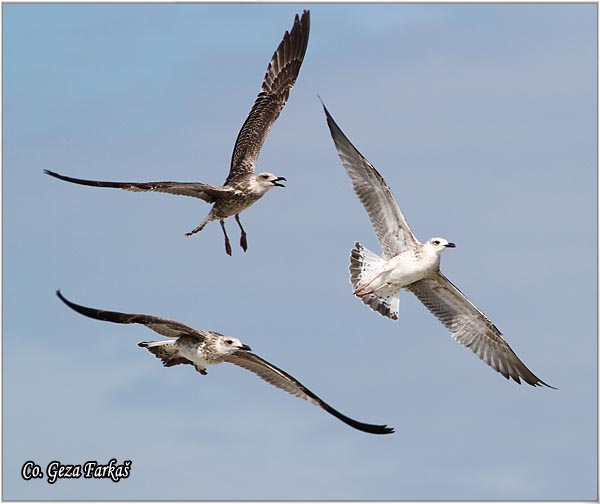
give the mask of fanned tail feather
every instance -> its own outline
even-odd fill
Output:
[[[381,289],[375,293],[362,296],[361,299],[366,305],[370,306],[373,310],[378,312],[382,315],[391,319],[398,320],[399,300],[400,289],[394,291]]]
[[[373,278],[379,271],[379,267],[384,260],[376,254],[365,248],[357,241],[351,252],[350,263],[350,277],[351,283],[355,291],[366,279]]]
[[[376,254],[365,248],[357,241],[351,252],[350,263],[350,280],[355,293],[359,287],[379,273],[381,264],[385,260]],[[376,292],[359,296],[364,303],[382,315],[394,320],[398,320],[399,299],[400,289],[379,289]]]
[[[156,341],[152,342],[142,342],[138,343],[138,346],[145,348],[161,360],[165,367],[170,367],[179,364],[192,364],[192,362],[178,355],[178,349],[173,341]]]

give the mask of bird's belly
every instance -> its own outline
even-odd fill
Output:
[[[395,261],[393,260],[397,258],[390,259],[390,268],[385,271],[382,275],[382,281],[390,285],[400,288],[405,287],[428,276],[432,271],[435,265],[426,263],[418,262],[409,257],[402,257]]]
[[[244,194],[238,193],[240,194],[233,194],[227,198],[219,201],[213,206],[212,214],[219,218],[226,218],[236,214],[238,214],[249,207],[258,200],[261,196],[250,193]]]
[[[197,367],[202,368],[206,368],[206,366],[212,365],[217,363],[209,359],[208,360],[199,347],[181,347],[180,350],[180,356],[184,357],[194,363]]]
[[[400,268],[396,268],[390,271],[383,275],[382,279],[386,283],[394,286],[400,288],[404,287],[413,283],[425,277],[424,272],[418,271],[407,271]]]

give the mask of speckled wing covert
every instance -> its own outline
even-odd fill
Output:
[[[521,378],[527,383],[533,386],[544,386],[555,389],[541,380],[529,370],[513,351],[495,325],[454,285],[441,273],[441,272],[433,276],[416,282],[405,287],[412,292],[451,333],[453,338],[476,354],[479,358],[506,378],[511,378],[519,384]]]
[[[263,144],[272,126],[283,109],[298,75],[307,47],[310,28],[310,13],[306,9],[300,18],[296,14],[293,28],[290,33],[286,31],[282,40],[272,57],[267,69],[261,89],[255,102],[237,137],[232,155],[230,170],[225,185],[234,183],[239,179],[243,179],[254,172],[255,164]]]
[[[408,248],[413,248],[420,243],[412,232],[389,187],[383,178],[370,162],[355,148],[339,127],[323,104],[329,128],[340,158],[351,180],[355,192],[365,208],[378,239],[382,247],[384,258],[389,259],[399,254]]]
[[[253,353],[244,351],[241,351],[229,356],[224,360],[244,368],[256,374],[269,383],[282,390],[302,399],[306,400],[323,409],[340,420],[356,429],[373,434],[389,434],[394,432],[394,429],[383,425],[375,425],[359,422],[348,417],[339,412],[326,403],[289,374]]]
[[[192,337],[201,342],[206,338],[206,334],[176,321],[155,316],[140,314],[132,314],[96,309],[83,306],[74,303],[65,298],[59,290],[55,293],[64,303],[77,312],[85,316],[99,320],[123,324],[133,324],[135,323],[143,325],[163,336],[171,338],[178,338],[183,336]]]
[[[192,182],[144,182],[140,183],[134,182],[121,182],[99,181],[75,178],[59,174],[49,170],[44,170],[44,173],[56,178],[73,183],[90,186],[101,187],[118,188],[134,192],[158,192],[193,197],[201,199],[209,203],[214,203],[216,200],[233,192],[233,189],[226,187],[220,187],[202,183]]]

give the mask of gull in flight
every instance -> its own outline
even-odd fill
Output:
[[[189,236],[200,231],[211,221],[219,220],[224,234],[226,253],[231,256],[231,247],[225,227],[225,219],[233,215],[241,230],[240,245],[245,252],[247,248],[246,233],[239,219],[239,214],[260,199],[266,192],[275,187],[285,187],[280,182],[287,179],[268,172],[255,174],[255,165],[262,146],[271,128],[284,107],[301,67],[308,43],[310,24],[310,12],[305,10],[300,19],[297,14],[291,32],[286,31],[269,64],[258,96],[238,135],[233,151],[229,174],[223,186],[217,186],[195,182],[114,182],[87,180],[65,176],[49,170],[45,170],[46,174],[68,182],[89,186],[118,188],[135,192],[152,191],[199,198],[213,205],[209,214],[198,226],[185,236]]]
[[[370,251],[357,242],[351,252],[350,265],[351,282],[356,296],[382,315],[397,321],[400,289],[404,288],[413,293],[451,333],[454,339],[472,351],[482,360],[506,378],[511,378],[519,384],[523,380],[530,385],[551,387],[531,372],[513,351],[494,324],[452,283],[440,272],[440,255],[449,248],[454,248],[455,244],[437,236],[424,243],[419,242],[411,230],[388,185],[376,169],[353,145],[338,126],[323,104],[329,128],[340,158],[351,180],[355,192],[365,208],[383,251],[383,258]]]
[[[180,364],[192,364],[200,374],[207,375],[206,366],[228,362],[247,369],[274,386],[297,397],[306,400],[319,407],[353,428],[372,434],[391,434],[395,430],[384,425],[375,425],[359,422],[342,414],[321,399],[289,374],[250,351],[250,347],[237,338],[210,331],[196,330],[176,321],[150,315],[122,313],[91,308],[79,305],[69,301],[57,290],[56,295],[68,306],[82,315],[99,320],[125,324],[141,324],[161,335],[173,339],[160,341],[140,342],[138,346],[145,348],[161,360],[165,367],[169,367]]]

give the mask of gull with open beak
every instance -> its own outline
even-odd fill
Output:
[[[269,64],[258,96],[238,135],[233,151],[229,174],[223,186],[217,186],[195,182],[114,182],[90,180],[70,177],[48,170],[44,170],[46,174],[67,182],[88,186],[118,188],[135,192],[159,192],[198,198],[213,204],[210,214],[195,228],[185,235],[190,236],[200,231],[211,221],[218,220],[224,233],[226,254],[231,255],[232,251],[230,243],[225,227],[225,219],[233,215],[241,231],[240,245],[245,252],[247,248],[246,233],[239,219],[239,213],[248,208],[274,187],[285,187],[280,182],[287,179],[268,172],[255,174],[255,165],[264,142],[269,132],[285,105],[291,90],[294,85],[304,58],[308,42],[310,26],[310,12],[305,10],[300,18],[297,14],[291,32],[286,31]]]

